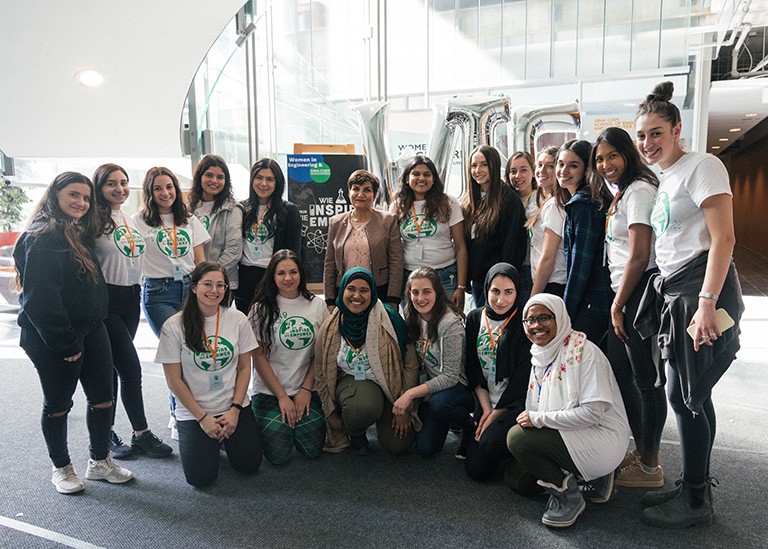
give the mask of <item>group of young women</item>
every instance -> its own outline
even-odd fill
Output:
[[[287,462],[294,448],[309,459],[350,447],[360,456],[370,452],[367,429],[375,424],[379,446],[399,455],[414,447],[425,458],[441,452],[450,428],[462,431],[458,452],[471,479],[489,480],[503,464],[506,483],[520,494],[549,493],[544,525],[570,527],[585,508],[585,500],[607,502],[616,485],[657,488],[665,485],[658,450],[666,416],[665,385],[679,426],[684,473],[673,489],[646,494],[643,520],[655,526],[675,528],[712,523],[710,457],[716,426],[710,391],[736,355],[742,302],[732,257],[734,240],[728,173],[714,156],[684,152],[679,143],[681,124],[670,82],[659,85],[638,108],[636,145],[624,130],[609,127],[592,144],[576,139],[531,155],[513,153],[502,178],[501,156],[492,146],[480,146],[470,154],[463,204],[448,196],[432,160],[418,155],[409,162],[389,213],[373,207],[380,186],[376,176],[359,169],[347,181],[351,210],[330,219],[324,274],[324,303],[308,291],[300,254],[301,224],[296,207],[282,199],[286,182],[278,165],[268,158],[253,165],[249,199],[236,204],[226,163],[215,155],[204,158],[196,171],[188,205],[183,202],[177,178],[165,168],[151,168],[144,181],[144,209],[129,221],[120,210],[128,195],[126,172],[114,164],[99,167],[93,179],[67,172],[54,180],[14,250],[21,289],[21,343],[35,365],[44,390],[43,431],[54,467],[53,482],[62,494],[84,489],[66,450],[66,418],[78,379],[87,394],[91,457],[85,477],[125,483],[133,475],[112,463],[108,450],[125,446],[111,429],[117,378],[133,430],[131,449],[157,458],[172,451],[148,430],[141,397],[140,367],[133,344],[140,298],[150,327],[160,338],[156,361],[163,364],[172,399],[184,475],[190,484],[204,487],[218,476],[218,450],[223,446],[235,471],[254,473],[264,456],[275,465]],[[715,309],[724,308],[737,324],[724,332]],[[466,293],[471,293],[476,307],[463,316]],[[630,429],[636,448],[627,453]],[[657,164],[661,180],[646,166]]]

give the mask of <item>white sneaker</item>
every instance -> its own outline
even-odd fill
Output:
[[[86,488],[83,482],[74,470],[74,466],[71,463],[65,466],[56,468],[54,466],[51,481],[59,493],[66,494],[71,494],[83,491]]]
[[[113,462],[111,456],[108,455],[104,460],[97,460],[89,459],[87,470],[85,475],[88,480],[106,480],[111,483],[125,483],[133,478],[133,474],[128,470],[120,467]]]

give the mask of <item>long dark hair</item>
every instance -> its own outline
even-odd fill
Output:
[[[227,165],[223,158],[219,156],[210,154],[202,158],[197,167],[193,176],[192,187],[189,194],[189,210],[193,212],[203,199],[202,176],[210,167],[217,167],[222,169],[225,177],[225,184],[221,191],[215,196],[211,212],[212,214],[219,210],[227,200],[233,197],[233,191],[230,173]]]
[[[459,317],[464,318],[463,312],[458,308],[448,296],[440,280],[438,273],[432,267],[420,267],[409,275],[406,286],[405,320],[408,332],[408,338],[410,342],[418,341],[420,336],[420,315],[416,310],[410,297],[412,281],[419,279],[425,279],[430,282],[435,293],[435,302],[427,324],[427,339],[431,342],[435,342],[438,337],[438,327],[439,323],[447,311],[451,311]]]
[[[111,215],[112,207],[103,194],[102,188],[108,180],[110,175],[116,171],[121,172],[128,181],[129,177],[125,169],[118,165],[111,163],[100,165],[95,171],[93,177],[93,181],[95,188],[95,196],[99,230],[97,234],[111,234],[115,228]]]
[[[489,145],[481,145],[473,150],[469,157],[469,162],[467,168],[467,187],[462,206],[463,211],[466,222],[464,226],[466,238],[470,238],[473,223],[476,227],[476,236],[481,241],[490,235],[495,229],[501,214],[503,202],[502,197],[501,160],[498,151]],[[478,152],[484,156],[488,166],[490,179],[486,195],[482,199],[480,187],[475,181],[471,174],[471,158]]]
[[[444,185],[432,160],[422,155],[416,155],[406,164],[401,179],[401,186],[395,198],[395,213],[399,222],[403,222],[408,216],[411,211],[415,198],[414,192],[409,185],[409,176],[413,169],[420,165],[426,166],[432,174],[433,185],[426,194],[424,210],[427,216],[439,222],[447,222],[450,217],[450,202],[444,191]]]
[[[674,127],[681,122],[681,116],[678,107],[670,101],[673,98],[674,86],[671,81],[666,81],[656,85],[646,99],[638,105],[636,113],[636,118],[649,114],[656,114],[668,122]]]
[[[196,266],[190,276],[190,290],[187,295],[181,310],[184,341],[190,349],[199,352],[206,352],[208,348],[205,340],[204,327],[205,319],[199,307],[196,294],[191,291],[199,283],[203,276],[211,272],[219,272],[223,274],[224,281],[227,286],[220,304],[230,303],[230,290],[226,269],[217,263],[209,261],[204,261]]]
[[[595,161],[598,147],[601,143],[606,143],[613,147],[623,157],[625,168],[618,182],[618,189],[622,194],[633,182],[642,180],[658,188],[659,183],[656,176],[642,161],[638,151],[629,134],[623,128],[611,127],[602,131],[596,139],[590,155],[590,183],[594,195],[610,193],[605,181],[597,174]],[[616,199],[616,205],[621,199],[621,195]]]
[[[248,229],[254,225],[258,217],[259,198],[253,187],[254,178],[262,168],[271,170],[275,179],[275,186],[274,191],[270,198],[269,207],[262,221],[270,230],[272,234],[281,229],[285,222],[287,215],[287,211],[283,203],[282,196],[285,189],[285,177],[278,163],[274,159],[264,158],[253,164],[250,173],[250,179],[249,198],[242,203],[244,207],[244,213],[242,229],[243,236],[245,237]]]
[[[35,209],[30,219],[26,232],[30,234],[43,234],[56,231],[62,233],[76,260],[80,267],[80,273],[88,273],[93,280],[97,280],[99,270],[91,257],[89,249],[94,245],[98,232],[98,215],[95,211],[95,198],[94,185],[88,177],[80,173],[74,172],[64,172],[56,176],[45,192]],[[59,206],[58,194],[69,185],[75,183],[81,183],[87,185],[90,190],[90,206],[86,213],[78,220],[73,220],[63,212]]]
[[[157,227],[161,225],[161,218],[157,205],[154,201],[152,188],[155,180],[158,176],[164,175],[171,178],[176,194],[175,200],[172,206],[172,212],[175,225],[185,225],[191,215],[184,203],[178,179],[170,169],[163,167],[152,167],[147,172],[142,186],[144,203],[141,215],[145,222],[152,227]]]
[[[249,316],[249,320],[259,342],[263,347],[264,353],[267,357],[271,354],[273,330],[273,326],[280,314],[277,297],[279,293],[275,280],[275,275],[279,262],[286,260],[292,260],[297,266],[300,278],[298,288],[301,295],[311,301],[315,296],[307,289],[303,264],[299,255],[289,249],[283,249],[274,253],[266,269],[265,274],[257,286],[251,305]]]
[[[572,139],[563,144],[557,151],[556,162],[559,162],[559,155],[568,150],[573,152],[582,160],[584,167],[583,176],[577,187],[577,191],[588,184],[588,175],[589,161],[591,150],[591,144],[585,140]],[[563,208],[572,196],[570,191],[560,185],[559,180],[554,189],[554,196],[559,206]]]

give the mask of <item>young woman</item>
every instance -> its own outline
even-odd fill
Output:
[[[555,192],[559,203],[566,211],[563,238],[567,278],[564,299],[575,329],[585,332],[589,340],[600,346],[605,346],[605,338],[608,329],[610,305],[613,298],[608,270],[604,263],[605,215],[603,208],[610,204],[610,195],[593,198],[587,178],[587,170],[591,148],[589,142],[582,140],[570,140],[559,148],[556,171],[558,186]]]
[[[236,291],[238,287],[238,265],[242,256],[243,242],[241,231],[243,216],[243,211],[234,199],[230,174],[227,164],[221,157],[214,155],[206,155],[199,163],[193,176],[192,187],[189,196],[189,209],[201,222],[212,239],[204,245],[205,258],[209,261],[217,262],[227,270],[231,291]]]
[[[361,267],[373,273],[378,284],[377,292],[383,301],[395,305],[399,304],[402,292],[403,262],[403,250],[398,229],[397,219],[390,213],[372,208],[379,189],[379,181],[373,174],[364,170],[357,170],[351,174],[348,180],[348,193],[353,210],[332,217],[330,221],[324,265],[324,293],[327,306],[332,309],[343,288],[338,284],[342,274],[354,267]]]
[[[274,251],[288,248],[301,256],[301,235],[302,225],[298,208],[293,204],[282,199],[285,188],[285,177],[278,163],[272,159],[264,158],[255,163],[251,168],[249,198],[240,204],[243,210],[242,233],[242,254],[238,269],[239,284],[235,299],[237,309],[247,314],[253,301],[255,289],[265,273]]]
[[[315,379],[328,427],[326,451],[339,452],[351,444],[357,454],[366,455],[369,450],[366,429],[375,422],[379,444],[385,449],[395,454],[405,453],[414,441],[414,429],[419,429],[421,424],[416,415],[417,402],[413,402],[407,414],[395,415],[392,410],[395,401],[418,382],[418,365],[413,346],[407,342],[407,333],[404,322],[395,309],[379,302],[376,284],[371,272],[357,266],[344,273],[340,282],[341,289],[336,301],[336,307],[320,328],[315,355]]]
[[[104,322],[108,332],[114,365],[114,401],[112,409],[112,430],[110,434],[110,450],[114,458],[123,458],[135,453],[157,458],[171,455],[172,448],[160,440],[149,430],[144,410],[141,365],[133,341],[139,324],[140,308],[141,257],[147,246],[141,234],[121,209],[129,195],[128,175],[122,167],[114,164],[104,164],[96,169],[93,178],[95,192],[99,234],[95,246],[95,252],[99,260],[108,292],[108,314]],[[114,430],[114,424],[119,376],[121,398],[133,430],[130,446],[126,445]]]
[[[537,182],[534,176],[536,170],[532,156],[528,152],[518,151],[511,155],[507,162],[505,170],[505,179],[518,194],[524,206],[526,222],[534,216],[541,206],[546,196],[539,190]],[[521,297],[522,302],[527,301],[532,287],[530,250],[530,230],[528,236],[529,241],[524,262],[520,272],[522,280]]]
[[[662,358],[667,361],[668,397],[677,420],[683,457],[682,483],[669,491],[658,493],[645,501],[652,506],[644,510],[642,517],[644,521],[655,526],[671,528],[711,524],[714,510],[709,482],[711,451],[715,436],[716,418],[711,396],[712,388],[731,364],[739,347],[739,323],[743,308],[741,290],[732,258],[735,240],[729,175],[718,158],[703,153],[685,152],[680,145],[681,120],[678,108],[670,102],[674,86],[668,81],[657,86],[638,108],[636,124],[638,150],[648,164],[658,164],[662,171],[651,220],[656,238],[655,251],[660,276],[653,279],[643,300],[635,323],[643,336],[649,337],[661,326],[659,337]],[[734,327],[724,332],[718,323],[716,311],[721,307],[736,322]],[[661,310],[655,307],[653,296],[658,301],[664,300]],[[694,326],[692,340],[685,332],[690,325]]]
[[[651,275],[657,272],[653,247],[654,240],[651,225],[651,213],[658,185],[658,179],[642,161],[629,134],[621,128],[608,128],[598,135],[591,154],[590,163],[599,178],[593,179],[593,184],[606,188],[608,183],[618,188],[606,217],[606,247],[611,278],[611,288],[616,293],[611,308],[611,326],[608,333],[607,354],[619,386],[635,442],[636,451],[628,456],[630,463],[623,467],[617,481],[618,486],[654,488],[664,485],[664,474],[659,462],[659,445],[667,413],[663,373],[656,338],[643,339],[633,326],[640,300]]]
[[[526,334],[532,343],[530,351],[532,360],[525,407],[507,436],[508,449],[515,458],[515,465],[525,471],[520,477],[521,485],[525,477],[536,479],[549,495],[549,501],[541,522],[550,527],[567,527],[574,523],[585,507],[585,501],[577,481],[577,476],[587,482],[584,492],[593,503],[605,503],[613,497],[614,471],[624,456],[629,440],[629,428],[620,393],[606,357],[583,333],[573,330],[563,299],[549,294],[537,294],[525,304],[524,321]]]
[[[134,214],[133,219],[147,246],[142,263],[143,284],[142,293],[142,303],[149,326],[158,338],[163,323],[181,308],[189,288],[189,276],[196,265],[204,261],[204,244],[209,241],[210,237],[201,222],[190,214],[184,203],[177,178],[167,167],[153,167],[147,172],[143,184],[144,205],[142,211]]]
[[[310,459],[320,457],[325,440],[326,426],[319,395],[314,391],[315,374],[311,364],[314,354],[316,334],[328,314],[325,303],[307,290],[301,258],[292,250],[279,250],[273,254],[265,276],[257,287],[249,319],[260,346],[254,353],[253,399],[252,405],[263,443],[265,457],[273,464],[279,465],[287,462],[294,448]]]
[[[410,342],[414,342],[419,363],[419,385],[407,390],[393,404],[394,415],[406,415],[415,399],[422,399],[417,412],[423,424],[421,430],[416,435],[416,450],[420,456],[429,457],[439,452],[444,444],[449,430],[452,426],[474,434],[474,422],[471,415],[474,410],[474,399],[471,391],[468,387],[464,367],[464,349],[465,335],[462,312],[448,297],[437,272],[429,267],[420,267],[411,273],[406,284],[406,297],[405,318]]]
[[[470,312],[467,318],[466,333],[466,370],[469,386],[474,392],[482,413],[474,434],[469,440],[465,464],[468,475],[475,480],[488,480],[495,474],[501,462],[511,457],[506,444],[506,435],[525,405],[525,398],[530,368],[530,344],[525,336],[521,322],[522,307],[517,290],[521,283],[518,271],[508,263],[498,263],[490,269],[485,279],[486,305]]]
[[[226,270],[216,263],[204,262],[194,268],[190,278],[190,292],[181,311],[170,318],[163,327],[155,361],[163,364],[167,384],[177,399],[176,415],[179,434],[179,450],[186,482],[195,487],[205,487],[217,479],[219,470],[220,450],[223,445],[233,469],[244,474],[254,474],[262,461],[262,447],[255,419],[249,407],[247,392],[251,368],[251,352],[258,344],[245,315],[233,308],[221,305],[230,301]]]
[[[562,297],[565,290],[566,277],[565,258],[562,238],[565,220],[565,211],[554,196],[557,185],[555,174],[555,166],[557,158],[557,147],[548,147],[539,153],[537,160],[536,177],[539,187],[539,196],[544,199],[540,207],[526,222],[531,245],[531,275],[533,280],[531,294],[548,293]]]
[[[29,225],[16,244],[13,253],[21,293],[18,322],[21,328],[20,344],[33,363],[40,379],[43,395],[42,430],[53,466],[52,482],[60,494],[78,493],[86,488],[71,462],[67,444],[68,415],[73,405],[72,399],[79,381],[87,398],[86,421],[89,434],[89,457],[86,479],[105,480],[111,483],[125,483],[133,478],[133,473],[114,464],[109,454],[109,438],[112,421],[113,391],[113,368],[109,337],[103,322],[107,315],[108,294],[98,261],[93,251],[94,240],[98,232],[97,216],[93,208],[94,188],[87,176],[73,172],[65,172],[54,178],[34,212]]]
[[[457,200],[444,192],[444,186],[432,161],[425,156],[417,155],[404,167],[401,187],[391,207],[400,227],[405,270],[404,279],[413,271],[421,267],[432,267],[438,272],[442,285],[457,307],[463,309],[465,292],[467,288],[468,255],[464,235],[464,220],[461,208]]]
[[[467,176],[467,188],[462,205],[465,219],[465,237],[468,243],[469,257],[469,274],[475,306],[480,307],[485,303],[484,281],[488,270],[498,262],[508,262],[518,269],[522,268],[527,248],[527,237],[524,226],[525,220],[525,212],[521,201],[515,196],[514,191],[502,183],[501,174],[501,161],[497,149],[484,144],[471,152]]]

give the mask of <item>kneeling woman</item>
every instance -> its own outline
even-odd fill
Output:
[[[273,464],[283,464],[289,459],[294,447],[306,457],[315,458],[320,456],[325,439],[326,427],[320,399],[314,389],[315,376],[311,363],[314,354],[316,334],[328,313],[324,301],[317,298],[307,289],[301,260],[293,250],[283,249],[274,253],[264,275],[257,287],[249,319],[260,345],[254,353],[253,409],[262,437],[265,457]]]
[[[537,294],[526,303],[524,322],[527,335],[533,344],[531,348],[532,363],[525,410],[517,417],[517,424],[507,434],[508,449],[527,473],[520,476],[521,485],[524,477],[533,478],[551,495],[541,522],[550,527],[567,527],[574,523],[586,506],[576,479],[577,475],[588,482],[586,492],[593,503],[606,503],[612,496],[614,471],[623,459],[629,443],[629,427],[622,399],[609,363],[599,348],[587,339],[584,333],[573,330],[562,298],[549,294]]]
[[[231,467],[238,472],[249,474],[256,473],[262,459],[262,447],[255,419],[248,406],[249,400],[246,393],[250,377],[250,352],[259,346],[245,315],[235,309],[221,306],[221,302],[230,303],[230,292],[225,269],[214,262],[203,262],[191,273],[190,290],[181,311],[170,318],[163,326],[155,362],[163,364],[166,380],[177,401],[176,414],[179,437],[179,451],[187,483],[197,487],[203,487],[213,482],[218,476],[220,446],[224,445]]]
[[[469,386],[473,389],[482,412],[476,429],[465,431],[458,458],[461,454],[461,449],[466,448],[465,470],[472,479],[480,481],[491,479],[502,461],[511,458],[506,443],[507,433],[524,407],[530,368],[530,344],[525,336],[521,322],[522,308],[517,289],[523,285],[518,271],[509,263],[497,263],[488,271],[484,283],[485,305],[470,312],[467,318],[466,335],[466,370]]]
[[[342,277],[336,302],[336,308],[321,326],[318,338],[315,360],[316,385],[328,426],[328,443],[325,451],[337,452],[349,445],[345,435],[350,435],[353,448],[360,456],[368,453],[367,427],[376,423],[379,444],[392,453],[401,454],[406,452],[414,440],[414,429],[421,426],[414,413],[418,404],[414,402],[406,415],[392,415],[392,404],[408,389],[415,386],[418,380],[418,366],[413,346],[407,344],[406,328],[402,319],[394,309],[386,308],[378,299],[375,281],[368,270],[358,267],[348,270]]]
[[[464,372],[464,352],[465,332],[462,320],[464,316],[447,295],[437,271],[429,267],[421,267],[411,273],[407,281],[405,318],[408,330],[409,341],[415,342],[420,368],[419,385],[408,390],[394,403],[393,410],[396,415],[407,414],[414,399],[423,399],[418,409],[419,417],[423,423],[422,428],[416,435],[416,450],[420,456],[429,457],[437,453],[442,449],[451,426],[474,432],[474,424],[471,415],[474,409],[474,399]]]

